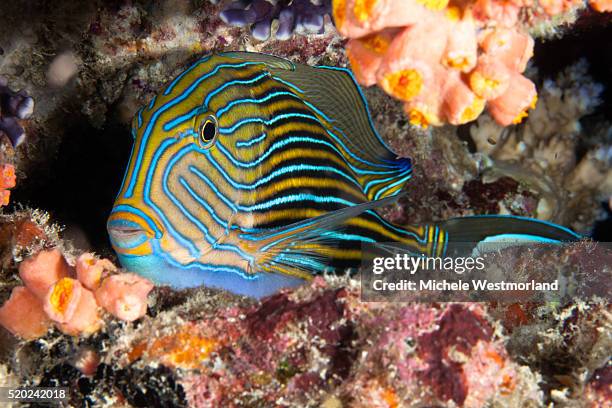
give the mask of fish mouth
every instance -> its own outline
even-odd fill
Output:
[[[112,236],[117,238],[126,239],[132,238],[138,235],[145,234],[147,232],[140,228],[127,227],[115,226],[109,226],[108,231]]]
[[[117,219],[108,220],[107,229],[112,244],[116,247],[124,250],[136,247],[150,239],[153,238],[152,232],[132,221]]]

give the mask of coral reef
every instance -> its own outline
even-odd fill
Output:
[[[325,16],[331,13],[331,0],[323,0],[317,5],[311,0],[238,0],[226,5],[220,14],[220,18],[229,25],[240,27],[250,26],[253,37],[258,40],[264,41],[270,38],[272,21],[278,20],[278,26],[274,37],[279,40],[288,40],[294,32],[313,33],[323,33],[325,29]]]
[[[508,131],[497,124],[487,115],[482,115],[469,131],[477,151],[490,163],[486,171],[494,177],[500,175],[511,176],[525,184],[530,185],[540,192],[541,198],[537,205],[536,217],[566,224],[577,218],[574,212],[582,211],[581,217],[590,219],[589,211],[597,211],[599,201],[607,201],[612,194],[612,145],[612,125],[604,123],[587,133],[580,121],[600,106],[603,86],[594,82],[587,72],[588,67],[585,61],[580,61],[561,72],[556,79],[544,79],[540,91],[540,101],[526,122],[519,128]],[[585,194],[592,196],[592,201],[586,206],[584,200]],[[588,227],[583,224],[577,227],[583,230]],[[581,157],[576,154],[580,151],[586,152]],[[530,76],[537,77],[533,71]]]
[[[280,293],[256,303],[234,296],[204,289],[191,290],[181,295],[163,288],[154,289],[154,305],[138,326],[122,326],[109,323],[104,330],[76,343],[56,333],[47,334],[45,340],[18,344],[19,367],[12,366],[16,376],[29,375],[35,385],[63,385],[71,388],[71,404],[95,403],[105,405],[126,399],[132,406],[270,406],[461,406],[465,407],[500,406],[541,406],[551,401],[573,403],[604,400],[609,382],[606,365],[610,348],[610,308],[602,303],[578,303],[565,306],[535,305],[520,316],[512,304],[487,305],[472,303],[367,303],[360,300],[359,282],[345,277],[325,277],[295,290]],[[41,364],[36,362],[38,352],[48,355]],[[582,247],[568,248],[569,253],[579,254]],[[514,321],[512,328],[502,329],[510,321]],[[29,347],[41,348],[33,354]]]
[[[103,322],[98,310],[100,306],[116,317],[126,321],[134,321],[145,315],[147,307],[147,296],[153,287],[152,283],[141,277],[130,273],[110,274],[118,270],[109,260],[99,259],[88,253],[81,254],[76,262],[76,273],[58,248],[40,251],[19,263],[19,275],[24,285],[13,288],[11,296],[0,309],[0,324],[14,334],[25,339],[31,339],[43,336],[51,326],[52,321],[64,333],[72,335],[89,335],[98,331],[101,327]]]
[[[535,84],[522,74],[533,54],[534,41],[527,29],[547,21],[549,25],[559,24],[557,16],[563,13],[572,14],[583,5],[581,1],[563,0],[536,3],[532,2],[481,0],[473,2],[457,2],[449,1],[429,2],[384,0],[372,2],[357,0],[334,0],[334,18],[339,31],[350,39],[347,45],[347,54],[358,81],[367,86],[377,84],[389,94],[402,101],[411,124],[423,126],[449,124],[458,125],[473,121],[486,109],[497,123],[503,126],[520,123],[527,115],[528,110],[535,108],[537,96]]]

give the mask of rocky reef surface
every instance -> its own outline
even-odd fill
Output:
[[[413,304],[359,302],[359,282],[349,277],[323,277],[306,286],[258,302],[206,289],[177,292],[157,287],[149,294],[146,315],[132,322],[100,307],[96,330],[87,336],[61,333],[62,324],[49,323],[41,337],[25,342],[0,327],[0,385],[65,385],[71,388],[70,406],[322,406],[326,407],[483,406],[610,406],[612,399],[612,325],[610,305],[605,301],[576,300],[568,304],[489,304],[467,303]],[[18,271],[25,258],[56,247],[72,269],[86,250],[113,260],[103,225],[121,180],[131,143],[128,127],[134,112],[189,63],[204,53],[223,50],[267,51],[302,63],[347,66],[346,41],[336,32],[324,6],[330,2],[296,2],[292,14],[315,3],[320,13],[301,19],[296,35],[277,35],[285,3],[272,14],[262,13],[233,27],[219,18],[236,4],[186,0],[78,2],[37,0],[29,3],[3,2],[0,6],[0,149],[2,213],[0,217],[0,304],[5,304],[14,288],[24,284]],[[536,39],[533,63],[524,73],[536,86],[540,99],[528,118],[518,126],[502,127],[484,113],[476,122],[424,130],[412,126],[401,104],[377,88],[365,89],[375,126],[398,154],[412,157],[415,167],[410,194],[384,212],[389,219],[414,223],[472,214],[519,214],[552,221],[610,240],[610,199],[612,195],[612,102],[609,79],[612,49],[599,39],[612,35],[609,13],[572,13],[572,25],[538,26],[529,31]],[[566,248],[565,261],[584,264],[593,257],[587,242]],[[559,267],[556,259],[524,260],[534,268]],[[610,276],[610,261],[592,264],[597,276]],[[257,36],[257,21],[269,36]],[[241,11],[255,6],[255,2],[242,2]]]

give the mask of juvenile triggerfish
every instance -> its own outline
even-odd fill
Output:
[[[374,129],[365,100],[350,71],[341,68],[300,65],[277,57],[257,53],[230,52],[201,58],[182,73],[136,114],[132,124],[133,146],[124,179],[108,221],[109,237],[123,267],[159,283],[181,288],[206,285],[253,297],[267,296],[284,287],[297,286],[317,273],[359,267],[363,243],[397,242],[420,254],[441,256],[449,242],[495,240],[507,236],[547,241],[576,240],[580,237],[564,227],[519,217],[466,217],[425,225],[392,225],[373,210],[395,200],[406,191],[404,186],[411,176],[411,161],[394,155]]]

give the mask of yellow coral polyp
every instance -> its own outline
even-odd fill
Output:
[[[461,56],[458,57],[450,58],[446,58],[444,62],[447,67],[454,69],[460,70],[462,71],[468,68],[472,65],[470,60],[469,57]]]
[[[474,120],[483,112],[485,105],[485,100],[477,97],[475,97],[471,105],[469,106],[462,112],[460,120],[460,125]]]
[[[520,124],[527,116],[528,118],[528,110],[530,109],[534,109],[537,103],[537,95],[535,95],[530,104],[527,108],[522,111],[512,120],[512,124]]]
[[[70,299],[73,293],[74,287],[74,283],[72,279],[68,278],[61,278],[55,285],[52,293],[50,297],[50,302],[53,307],[58,313],[63,314],[65,313],[70,302]]]
[[[385,38],[378,34],[374,34],[366,37],[362,39],[362,43],[364,47],[378,54],[384,54],[387,50],[389,45],[389,41]]]
[[[369,20],[371,15],[372,11],[377,4],[379,0],[356,0],[353,9],[353,13],[357,20],[363,23]]]
[[[462,17],[462,13],[461,9],[457,6],[449,6],[446,11],[446,16],[450,21],[455,22],[459,21]]]
[[[488,91],[492,91],[499,87],[501,83],[493,78],[489,78],[485,76],[478,72],[473,72],[470,76],[470,86],[473,92],[480,97],[484,97],[484,96]]]
[[[448,6],[449,0],[417,0],[417,4],[418,3],[431,10],[438,11],[442,10]]]
[[[423,85],[423,80],[421,75],[417,70],[411,69],[407,69],[389,74],[384,78],[384,86],[388,93],[404,101],[409,101],[420,93]]]
[[[409,118],[409,122],[411,125],[418,126],[424,129],[427,129],[430,123],[428,120],[426,115],[422,112],[416,109],[411,109],[408,114]]]

